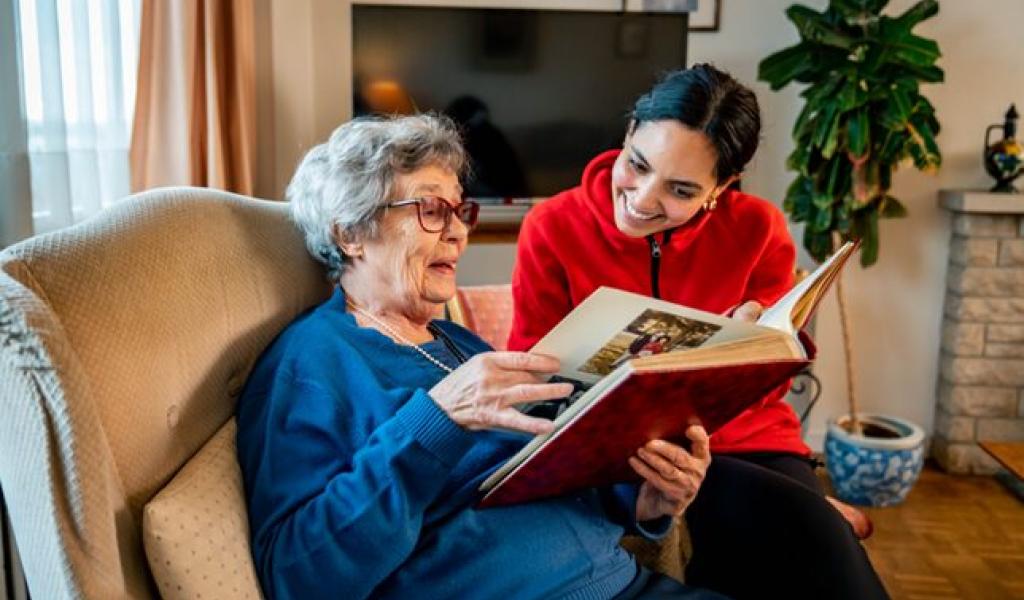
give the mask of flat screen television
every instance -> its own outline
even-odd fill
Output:
[[[621,146],[631,105],[662,73],[686,65],[687,14],[646,14],[560,10],[516,10],[353,4],[353,105],[355,115],[431,111],[448,114],[461,126],[474,174],[464,183],[467,196],[489,202],[542,198],[576,185],[587,162],[600,151]]]

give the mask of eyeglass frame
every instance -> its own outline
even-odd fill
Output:
[[[435,195],[425,195],[418,197],[399,200],[385,204],[384,208],[391,208],[412,205],[416,205],[418,222],[423,230],[428,233],[440,233],[446,231],[451,226],[452,216],[457,214],[457,212],[467,206],[472,207],[473,224],[466,223],[462,218],[458,219],[471,231],[477,226],[478,222],[480,206],[477,202],[470,200],[464,200],[457,206],[453,206],[451,202],[441,196]],[[423,201],[429,198],[435,198],[445,205],[448,209],[442,227],[436,230],[431,230],[425,225],[421,208]]]

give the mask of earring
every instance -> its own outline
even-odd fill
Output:
[[[711,212],[716,208],[717,204],[717,196],[713,196],[709,201],[703,204],[704,211]]]

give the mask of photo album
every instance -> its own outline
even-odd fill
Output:
[[[498,506],[558,495],[578,489],[638,479],[626,460],[648,441],[659,438],[687,447],[686,428],[699,423],[711,434],[807,367],[814,358],[814,347],[801,330],[857,246],[850,241],[751,323],[607,287],[597,289],[530,350],[559,358],[563,368],[552,380],[573,382],[575,392],[565,401],[548,403],[555,426],[554,432],[534,437],[525,447],[483,482],[481,506]]]

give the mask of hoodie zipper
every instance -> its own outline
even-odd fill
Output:
[[[660,274],[660,266],[662,254],[662,248],[668,244],[673,230],[667,230],[663,233],[661,244],[659,244],[654,235],[648,235],[647,238],[650,250],[651,262],[650,270],[651,274],[651,293],[653,298],[661,298],[659,282]]]
[[[660,298],[659,281],[660,260],[662,253],[661,248],[654,236],[650,234],[647,238],[650,249],[651,261],[650,265],[651,279],[651,293],[654,298]]]

